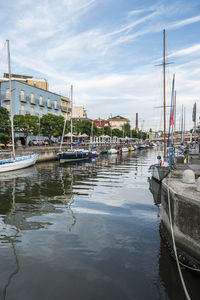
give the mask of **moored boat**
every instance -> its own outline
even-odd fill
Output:
[[[21,169],[26,168],[35,164],[37,160],[39,155],[37,154],[33,154],[24,156],[16,157],[15,152],[14,134],[13,115],[13,110],[12,105],[13,107],[12,94],[11,74],[10,67],[10,56],[9,41],[7,40],[8,61],[9,80],[10,100],[10,114],[11,124],[12,144],[12,158],[8,159],[1,160],[0,163],[0,173],[17,170]]]

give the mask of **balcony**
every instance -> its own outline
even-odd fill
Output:
[[[61,111],[65,112],[69,112],[69,108],[65,106],[61,105]]]
[[[24,97],[20,95],[19,98],[20,101],[24,103],[27,103],[27,97]]]
[[[6,102],[10,101],[10,97],[8,95],[2,94],[1,95],[1,100],[5,102]]]
[[[30,104],[32,105],[36,105],[36,102],[34,100],[30,100]]]
[[[52,105],[49,103],[48,105],[47,103],[47,108],[48,108],[52,109]]]

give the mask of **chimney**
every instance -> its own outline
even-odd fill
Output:
[[[138,127],[138,113],[136,113],[136,132],[137,134],[139,130]]]

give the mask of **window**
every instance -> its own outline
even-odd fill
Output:
[[[57,100],[54,100],[54,109],[57,109]]]
[[[21,105],[21,115],[24,115],[24,105]]]
[[[31,116],[34,116],[34,107],[31,107]]]
[[[24,90],[21,90],[20,93],[20,97],[21,101],[24,101],[25,99],[25,95]]]
[[[43,105],[42,100],[43,102],[43,97],[41,95],[39,98],[39,104],[42,105]]]
[[[40,112],[40,118],[42,118],[43,114],[43,109],[41,107]]]
[[[8,104],[7,103],[6,108],[10,114],[10,104]]]
[[[51,114],[51,112],[52,111],[48,110],[48,114]]]
[[[57,116],[57,112],[56,112],[53,114]]]
[[[31,92],[30,97],[31,103],[34,103],[34,94],[32,93]]]
[[[10,90],[8,87],[6,90],[6,99],[10,99],[9,100],[11,99]]]
[[[50,107],[51,107],[51,99],[49,97],[47,101],[47,106]]]

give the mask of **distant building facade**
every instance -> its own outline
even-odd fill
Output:
[[[84,110],[84,106],[73,106],[72,113],[72,118],[75,119],[87,119],[87,114],[85,108]]]
[[[110,123],[109,122],[109,121],[103,119],[97,118],[99,119],[95,119],[93,122],[94,125],[99,128],[107,127],[111,127]]]
[[[31,85],[17,80],[12,80],[12,96],[13,106],[12,104],[13,111],[13,115],[23,115],[28,114],[33,116],[37,116],[41,118],[43,115],[50,114],[59,115],[64,114],[63,108],[61,105],[61,96],[57,94]],[[0,105],[6,108],[10,113],[11,100],[9,85],[9,81],[0,81]],[[65,105],[69,105],[67,99],[66,100],[67,104]]]
[[[45,79],[41,79],[35,78],[32,76],[23,75],[15,74],[11,74],[11,78],[12,80],[16,80],[21,82],[26,83],[35,87],[42,88],[40,89],[48,90],[48,81]],[[4,73],[3,78],[0,78],[0,82],[9,80],[9,75],[8,73]]]
[[[116,117],[112,117],[108,119],[108,121],[110,124],[112,128],[112,129],[116,129],[123,130],[124,125],[126,124],[130,124],[130,120],[126,118],[119,116],[114,116]]]

